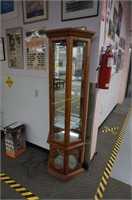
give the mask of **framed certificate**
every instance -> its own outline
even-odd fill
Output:
[[[0,61],[4,61],[5,59],[5,55],[4,42],[4,38],[2,37],[0,37]]]
[[[8,64],[9,68],[23,69],[23,65],[22,60],[23,62],[22,53],[23,53],[22,50],[22,28],[20,27],[15,28],[7,29],[6,32],[7,46]]]

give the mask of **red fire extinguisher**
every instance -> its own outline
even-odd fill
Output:
[[[103,89],[109,89],[110,81],[111,73],[113,62],[113,54],[111,49],[110,46],[107,46],[107,48],[104,54],[102,54],[100,65],[99,71],[99,75],[98,88]]]

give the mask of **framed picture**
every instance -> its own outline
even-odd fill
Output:
[[[15,28],[7,29],[6,31],[7,47],[8,63],[9,68],[11,68],[22,69],[23,67],[22,59],[23,61],[22,52],[22,28],[18,27],[19,28]]]
[[[18,2],[14,0],[6,1],[0,0],[0,8],[1,6],[0,12],[0,16],[2,20],[5,19],[13,18],[18,17],[17,3]]]
[[[26,48],[26,53],[27,69],[30,70],[45,70],[46,72],[46,48],[47,44],[46,43],[45,28],[40,28],[42,29],[34,29],[26,30],[26,36],[25,40]]]
[[[82,18],[93,17],[98,15],[98,9],[99,1],[95,0],[88,1],[84,0],[86,1],[73,1],[63,0],[62,3],[62,21],[69,20],[77,19]]]
[[[25,1],[23,0],[23,19],[24,23],[31,23],[36,22],[42,20],[47,20],[48,18],[48,2],[45,0],[32,1],[28,0]]]
[[[0,37],[0,61],[4,61],[5,59],[5,55],[4,42],[4,38],[2,37]]]

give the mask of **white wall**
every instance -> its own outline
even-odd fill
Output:
[[[122,6],[123,8],[123,12],[121,28],[120,36],[125,38],[126,42],[125,51],[124,49],[125,55],[125,60],[123,69],[118,72],[120,73],[115,73],[115,69],[113,68],[116,66],[113,66],[112,73],[109,90],[107,90],[97,89],[96,108],[93,123],[93,129],[92,134],[91,147],[90,158],[92,158],[96,150],[96,146],[98,133],[98,128],[103,122],[110,113],[117,103],[122,103],[124,99],[125,95],[126,86],[129,67],[130,53],[129,55],[130,39],[130,22],[131,10],[130,1],[121,1]],[[115,44],[108,36],[108,25],[105,26],[105,22],[101,21],[100,32],[99,50],[98,55],[100,55],[101,49],[102,47],[106,48],[106,46],[110,44],[114,46]],[[118,8],[119,1],[113,1],[113,2],[110,14],[110,18],[112,19],[113,17],[113,13],[114,7]],[[115,41],[119,42],[119,37],[115,35]]]
[[[0,69],[2,72],[1,78],[2,80],[2,118],[3,126],[6,126],[11,123],[15,121],[20,121],[26,124],[27,141],[48,149],[47,139],[49,131],[49,97],[48,70],[48,53],[47,56],[47,71],[39,71],[27,70],[26,65],[26,56],[24,38],[25,40],[25,30],[35,28],[39,28],[46,27],[46,30],[59,28],[72,27],[86,27],[87,30],[94,31],[95,35],[92,40],[91,48],[90,71],[90,82],[93,81],[94,83],[96,73],[98,52],[99,38],[100,17],[85,18],[77,20],[61,21],[61,1],[49,1],[49,7],[48,5],[49,12],[49,16],[48,20],[42,21],[36,23],[28,24],[23,24],[22,9],[22,5],[20,1],[18,1],[19,16],[20,17],[1,21],[1,25],[2,27],[1,32],[1,36],[4,37],[6,54],[6,61],[2,61],[0,64]],[[24,69],[9,69],[8,66],[7,54],[6,41],[6,29],[15,27],[23,27],[23,61]],[[6,79],[9,75],[12,78],[14,83],[10,89],[6,83]],[[38,90],[39,95],[35,98],[35,91]]]
[[[100,106],[99,113],[99,125],[103,122],[112,110],[116,105],[118,103],[122,103],[124,99],[125,95],[126,86],[127,80],[128,71],[129,67],[129,57],[130,37],[130,31],[129,33],[130,27],[130,17],[129,19],[130,13],[130,0],[129,3],[127,1],[121,1],[121,2],[123,9],[123,13],[121,27],[120,36],[124,38],[125,38],[126,41],[125,50],[122,49],[122,50],[125,54],[125,59],[124,66],[122,70],[119,70],[119,73],[115,73],[115,70],[113,69],[110,83],[110,87],[109,90],[103,90],[99,89],[100,97],[100,103],[99,108]],[[119,39],[120,39],[116,34],[114,43],[108,36],[108,27],[106,27],[106,31],[102,28],[101,29],[100,35],[103,35],[103,32],[106,33],[106,36],[104,41],[103,38],[100,38],[100,44],[99,46],[100,50],[104,43],[105,48],[109,43],[114,46],[115,46],[115,42],[118,42],[119,44]],[[113,16],[114,7],[118,10],[119,1],[113,1],[110,17],[112,20]],[[103,28],[104,24],[103,21],[102,23],[101,21],[101,25]],[[113,66],[114,69],[117,66]],[[119,102],[119,99],[122,99],[122,101],[120,100]]]

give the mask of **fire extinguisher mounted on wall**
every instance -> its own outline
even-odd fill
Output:
[[[101,60],[100,62],[99,75],[98,88],[103,89],[109,89],[111,74],[113,62],[113,54],[110,46],[107,46],[107,48],[104,54],[102,54]]]

